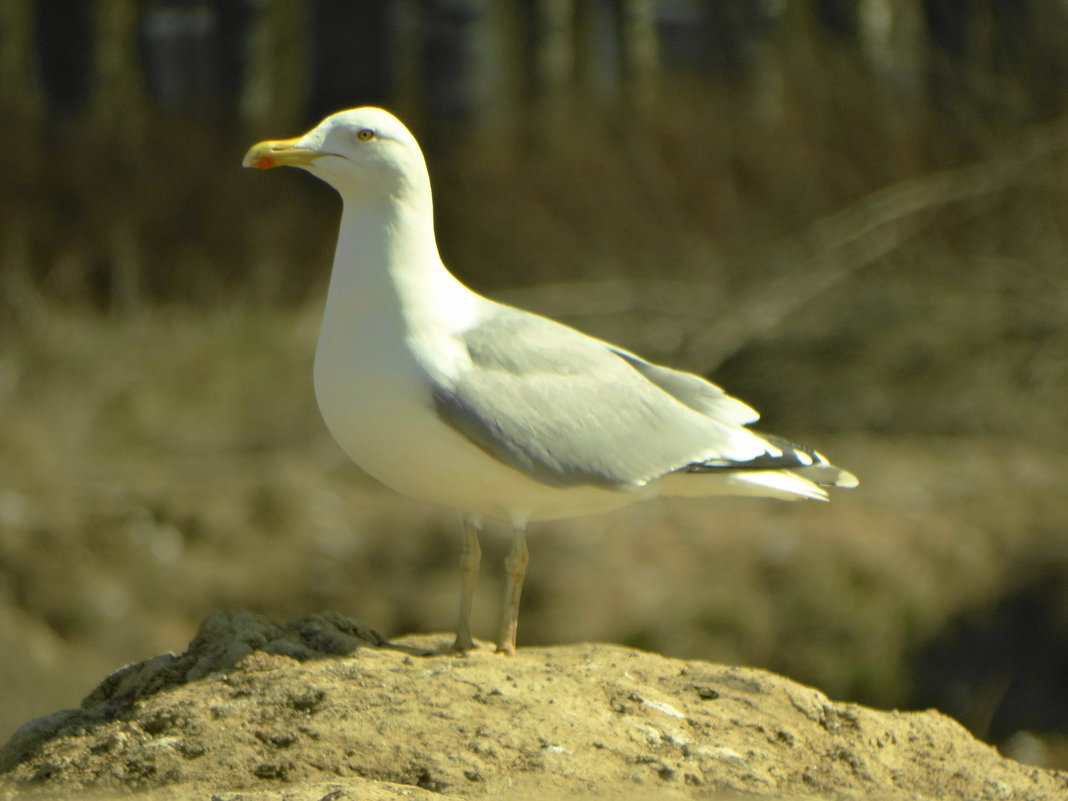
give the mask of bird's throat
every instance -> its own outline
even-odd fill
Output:
[[[404,339],[419,338],[422,332],[450,332],[462,329],[468,324],[479,297],[463,286],[444,266],[437,251],[430,209],[396,199],[365,206],[346,203],[342,217],[328,295],[324,328],[331,323],[350,326],[357,322],[375,326],[392,336]]]

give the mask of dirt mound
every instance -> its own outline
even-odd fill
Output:
[[[1068,774],[1029,768],[1002,758],[948,717],[935,712],[897,713],[832,702],[819,692],[764,671],[672,659],[615,646],[594,644],[523,649],[512,659],[496,656],[485,646],[463,658],[438,652],[448,636],[419,636],[388,643],[373,630],[334,613],[318,614],[280,626],[250,612],[228,611],[207,617],[185,654],[158,656],[109,676],[77,710],[65,710],[27,724],[0,750],[0,794],[34,787],[52,797],[84,797],[85,791],[145,790],[156,798],[292,799],[417,798],[434,795],[532,797],[572,796],[830,798],[1051,799],[1068,797]]]

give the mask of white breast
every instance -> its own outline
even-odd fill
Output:
[[[494,459],[440,419],[433,406],[428,379],[418,357],[403,338],[381,337],[381,321],[371,316],[339,327],[332,319],[325,319],[315,358],[315,387],[317,400],[326,425],[342,449],[362,469],[397,492],[459,510],[472,515],[504,520],[564,518],[617,508],[646,496],[642,493],[617,492],[589,487],[562,489],[547,486]]]
[[[455,335],[473,325],[492,304],[466,288],[445,269],[436,253],[427,196],[419,204],[400,199],[385,205],[363,206],[346,200],[315,363],[315,391],[323,418],[340,447],[366,472],[398,492],[477,516],[514,520],[566,517],[614,508],[639,499],[641,494],[582,487],[559,489],[541,483],[495,459],[440,419],[433,405],[431,375],[440,382],[469,365],[469,354]]]

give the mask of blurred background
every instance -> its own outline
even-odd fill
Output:
[[[817,446],[863,481],[828,505],[745,500],[652,503],[614,515],[534,527],[519,643],[619,642],[679,657],[767,667],[844,699],[887,708],[938,707],[1019,760],[1068,768],[1068,2],[1056,0],[315,0],[3,0],[0,12],[0,612],[0,739],[27,719],[73,704],[120,665],[184,646],[207,611],[238,605],[282,620],[332,607],[390,635],[452,628],[458,591],[459,530],[454,514],[394,496],[358,471],[332,443],[315,410],[310,367],[340,209],[332,190],[299,171],[243,172],[239,160],[252,141],[300,134],[325,114],[353,105],[383,104],[407,121],[425,148],[436,190],[439,241],[446,264],[476,291],[550,315],[658,360],[704,374],[763,411],[762,428]],[[476,605],[476,635],[493,636],[508,538],[489,530]]]

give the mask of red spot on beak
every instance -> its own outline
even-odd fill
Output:
[[[254,168],[263,170],[270,169],[276,166],[275,160],[269,156],[258,156],[251,160],[251,164]]]

